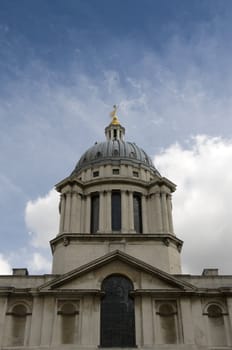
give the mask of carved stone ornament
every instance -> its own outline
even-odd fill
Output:
[[[171,245],[170,244],[170,240],[167,238],[164,239],[164,244],[167,246]]]
[[[63,244],[64,246],[68,246],[69,244],[69,239],[66,237],[64,237],[63,240]]]

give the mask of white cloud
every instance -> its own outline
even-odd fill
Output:
[[[29,262],[29,268],[36,273],[37,272],[45,271],[50,272],[51,270],[51,262],[48,258],[44,256],[40,253],[38,252],[34,252]]]
[[[28,201],[25,211],[25,219],[27,227],[31,236],[31,242],[34,247],[39,248],[44,248],[48,247],[49,240],[53,238],[57,235],[58,231],[58,226],[59,218],[58,211],[59,195],[53,188],[48,194],[43,197],[40,197],[33,201]]]
[[[0,274],[3,275],[10,275],[12,274],[12,270],[10,264],[6,258],[1,254],[0,255]]]
[[[177,191],[173,196],[173,209],[175,229],[177,236],[184,240],[183,255],[183,264],[185,272],[196,273],[201,273],[202,269],[206,267],[219,267],[222,273],[231,273],[232,223],[231,209],[232,187],[232,140],[227,140],[220,138],[214,138],[206,136],[198,136],[192,139],[192,143],[187,150],[178,144],[173,145],[154,158],[155,164],[162,174],[167,177],[178,185]]]

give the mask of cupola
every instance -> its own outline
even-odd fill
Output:
[[[117,115],[116,114],[117,109],[116,105],[113,105],[114,109],[111,113],[112,120],[110,124],[105,129],[105,134],[108,141],[119,140],[123,141],[124,139],[125,132],[125,128],[121,126]]]

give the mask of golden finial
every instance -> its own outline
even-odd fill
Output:
[[[111,111],[110,115],[112,118],[112,122],[110,123],[114,125],[118,125],[120,124],[117,116],[116,113],[118,109],[119,108],[115,105],[113,105],[113,109],[114,108],[112,112]]]

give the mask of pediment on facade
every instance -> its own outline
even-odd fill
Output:
[[[133,282],[135,291],[145,291],[149,292],[166,290],[170,291],[174,290],[178,291],[191,291],[195,290],[195,287],[188,283],[183,281],[140,260],[120,251],[116,250],[108,254],[107,254],[100,258],[96,259],[91,262],[69,272],[64,274],[45,284],[40,287],[41,291],[46,291],[63,290],[69,291],[76,290],[90,292],[100,292],[102,281],[108,276],[114,274],[121,274],[127,276]]]

